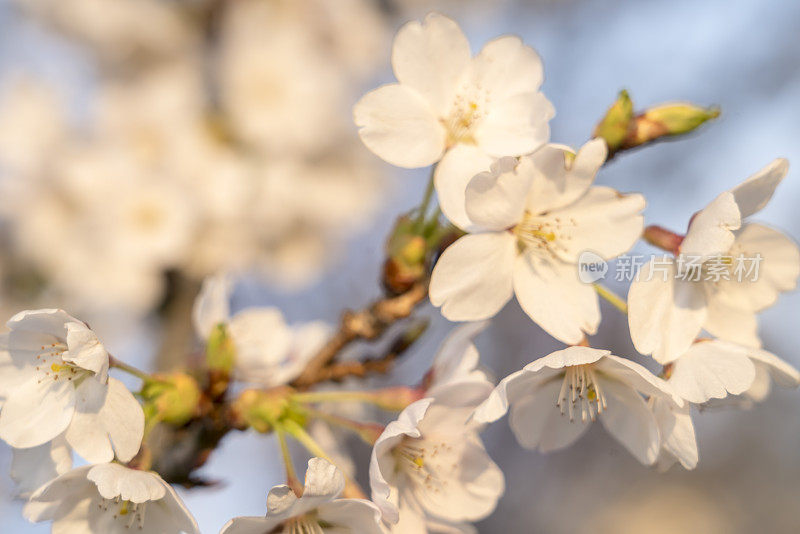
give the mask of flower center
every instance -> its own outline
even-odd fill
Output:
[[[447,491],[447,476],[442,476],[443,471],[451,471],[457,469],[457,464],[448,461],[448,455],[454,448],[445,442],[436,443],[412,438],[407,438],[393,450],[396,461],[396,470],[406,476],[411,483],[422,487],[428,491],[436,493]]]
[[[521,222],[511,229],[517,238],[519,250],[529,250],[535,252],[544,257],[555,257],[555,251],[559,249],[566,250],[562,243],[571,239],[570,230],[578,224],[573,218],[554,217],[545,215],[533,215],[526,211]]]
[[[62,380],[70,381],[77,380],[90,373],[90,371],[81,368],[63,360],[62,356],[67,350],[67,346],[63,343],[52,343],[54,344],[40,346],[41,351],[37,356],[35,369],[39,375],[38,383],[47,380],[57,381]]]
[[[146,503],[134,503],[130,501],[122,500],[119,496],[114,499],[109,499],[101,498],[97,505],[99,510],[106,514],[111,514],[114,520],[118,521],[124,525],[126,529],[135,528],[139,530],[143,530],[145,519]]]
[[[575,415],[580,411],[581,421],[585,423],[588,420],[594,421],[599,414],[607,407],[606,400],[592,365],[588,364],[566,367],[562,384],[556,404],[562,415],[569,414],[570,423],[574,421]]]
[[[324,534],[324,529],[318,518],[313,514],[305,514],[301,516],[291,518],[283,525],[282,534]]]
[[[474,135],[477,124],[486,116],[486,110],[490,101],[488,95],[478,87],[471,90],[464,88],[457,94],[449,115],[441,120],[447,132],[447,144],[450,148],[457,143],[472,144],[477,144]]]

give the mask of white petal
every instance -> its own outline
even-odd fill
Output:
[[[64,508],[68,508],[83,500],[87,500],[96,495],[96,486],[87,479],[86,475],[93,466],[83,466],[68,471],[36,490],[23,510],[24,517],[32,522],[38,522],[46,520],[58,519],[62,516]],[[84,526],[86,520],[84,515]]]
[[[13,447],[24,448],[41,445],[51,440],[63,432],[69,424],[75,409],[75,389],[72,383],[66,380],[53,380],[48,377],[40,381],[31,376],[28,380],[12,391],[0,411],[0,437]]]
[[[582,340],[585,334],[594,334],[600,321],[598,298],[592,285],[581,282],[578,278],[577,266],[554,259],[545,259],[531,253],[518,256],[515,264],[513,278],[514,291],[523,310],[541,327],[551,335],[565,343],[576,344]]]
[[[516,401],[534,387],[540,380],[537,374],[524,370],[520,370],[504,378],[494,389],[483,403],[474,411],[473,418],[477,421],[483,423],[488,423],[496,421],[504,416],[507,412],[511,404]]]
[[[236,348],[236,370],[241,380],[252,382],[270,382],[274,373],[287,362],[292,349],[293,335],[291,330],[286,324],[282,313],[279,309],[271,307],[246,308],[236,314],[229,323],[229,331]]]
[[[495,100],[502,100],[509,97],[538,91],[543,81],[543,67],[540,57],[534,49],[527,46],[517,36],[502,36],[487,43],[472,61],[471,70],[471,82],[481,87]]]
[[[274,520],[280,517],[289,517],[295,506],[298,500],[297,496],[289,485],[282,484],[271,488],[267,497],[267,516]]]
[[[219,534],[262,534],[270,531],[275,526],[273,522],[264,517],[237,517],[227,522],[223,527]]]
[[[776,188],[787,174],[789,165],[786,159],[780,158],[775,160],[740,184],[731,190],[738,206],[743,219],[761,210],[770,200]]]
[[[653,464],[657,459],[660,447],[659,429],[654,415],[648,408],[642,397],[632,388],[620,382],[600,378],[602,391],[607,400],[607,406],[599,416],[601,422],[608,432],[624,446],[637,460],[646,465]]]
[[[757,402],[761,402],[767,398],[772,388],[770,373],[766,365],[755,362],[756,375],[751,387],[739,398],[728,397],[726,400],[731,400],[732,403],[744,409],[748,409],[752,407],[752,401]]]
[[[609,355],[611,351],[582,346],[572,346],[561,350],[553,352],[526,365],[524,369],[527,371],[537,373],[545,368],[556,369],[561,369],[565,367],[590,364],[597,362]]]
[[[494,159],[478,147],[472,145],[458,144],[447,152],[436,167],[434,174],[434,181],[441,210],[451,223],[466,231],[472,230],[474,225],[467,215],[466,206],[466,190],[469,183],[475,175],[490,169]]]
[[[405,436],[417,438],[422,437],[418,426],[432,404],[433,399],[422,399],[411,404],[400,413],[397,420],[390,422],[374,444],[370,459],[369,474],[372,500],[380,508],[385,522],[392,524],[398,523],[399,513],[396,503],[389,499],[393,490],[386,478],[395,477],[395,461],[392,455],[392,448]]]
[[[477,225],[490,230],[499,231],[510,228],[520,221],[525,207],[525,200],[533,174],[531,161],[524,158],[518,162],[515,158],[508,157],[500,159],[493,163],[490,170],[476,175],[469,183],[466,190],[466,211],[470,220]]]
[[[303,497],[310,496],[318,497],[335,498],[344,490],[345,482],[342,473],[332,464],[326,460],[321,458],[311,458],[308,463],[305,479],[305,485]]]
[[[764,350],[748,350],[747,355],[756,363],[757,367],[760,366],[766,367],[770,375],[777,384],[783,387],[795,388],[800,385],[800,372],[791,365],[769,352]]]
[[[436,484],[430,485],[418,484],[417,493],[423,508],[431,515],[450,521],[475,521],[485,518],[493,512],[499,498],[504,492],[505,484],[502,472],[489,456],[476,433],[461,436],[453,435],[445,436],[450,439],[447,447],[426,458],[426,467],[436,478],[447,482],[447,491],[443,491]],[[442,440],[438,437],[430,443],[434,445]]]
[[[6,398],[10,393],[24,381],[29,378],[34,366],[35,356],[33,353],[29,353],[30,359],[17,358],[20,362],[16,362],[9,351],[0,349],[0,407],[2,407],[2,400]],[[8,344],[9,333],[0,334],[0,346],[6,347]]]
[[[698,462],[699,456],[697,443],[694,428],[691,417],[691,408],[688,404],[681,408],[676,406],[668,400],[661,398],[656,398],[652,401],[653,411],[658,424],[662,442],[662,447],[679,461],[685,469],[690,470],[695,468]]]
[[[492,317],[508,302],[512,294],[512,274],[516,252],[516,242],[512,234],[505,232],[491,232],[463,236],[444,251],[433,269],[430,286],[430,300],[433,305],[441,308],[442,314],[447,318],[454,321],[478,320]]]
[[[136,503],[160,500],[166,496],[166,485],[158,474],[148,471],[134,470],[115,463],[93,465],[86,475],[87,479],[95,483],[101,496],[107,499],[113,499],[117,497]]]
[[[695,343],[687,352],[675,361],[669,383],[679,396],[693,403],[700,404],[712,399],[722,399],[730,393],[735,395],[745,392],[751,385],[755,377],[755,367],[747,356],[746,349],[721,341],[713,340]]]
[[[159,481],[167,492],[159,504],[163,505],[163,509],[165,517],[162,524],[171,526],[161,529],[166,530],[168,528],[177,528],[182,532],[188,534],[200,534],[200,530],[198,524],[189,511],[172,486],[168,484],[158,476]]]
[[[733,231],[738,229],[741,225],[741,216],[733,194],[729,192],[724,192],[702,210],[695,215],[680,246],[680,252],[687,256],[696,256],[704,258],[711,256],[725,254],[731,247],[735,238]]]
[[[354,106],[354,120],[359,129],[359,135],[364,144],[374,153],[389,163],[401,167],[412,168],[428,166],[440,159],[445,149],[446,132],[427,102],[414,90],[398,84],[388,84],[368,93]]]
[[[440,385],[465,379],[476,378],[475,372],[479,362],[479,353],[473,342],[473,338],[485,330],[488,325],[488,321],[476,321],[452,329],[441,345],[434,359],[431,369],[433,385]],[[480,375],[484,374],[477,371]]]
[[[264,368],[265,373],[260,376],[257,382],[267,385],[280,385],[288,383],[300,375],[308,362],[324,345],[330,338],[332,334],[332,327],[324,321],[314,321],[292,327],[292,343],[290,354],[276,367]]]
[[[520,445],[528,449],[535,450],[545,453],[567,447],[579,439],[591,424],[591,419],[582,421],[579,413],[570,420],[567,410],[562,414],[560,408],[555,405],[559,395],[562,384],[560,380],[552,380],[530,391],[517,402],[512,405],[509,423]]]
[[[79,322],[71,322],[66,324],[67,335],[66,340],[69,351],[63,355],[64,361],[70,362],[104,377],[107,371],[109,363],[109,354],[99,340],[96,334],[83,323]]]
[[[636,350],[643,354],[651,354],[660,363],[667,363],[674,360],[686,351],[700,332],[706,316],[705,296],[702,285],[676,277],[675,265],[669,257],[652,259],[642,267],[630,287],[628,295],[628,317],[631,336]]]
[[[422,95],[436,113],[443,115],[447,113],[452,104],[457,85],[471,62],[471,53],[468,41],[456,22],[438,13],[429,13],[422,23],[415,21],[408,22],[398,32],[394,41],[392,53],[392,67],[399,82],[412,88]]]
[[[342,529],[346,532],[369,534],[382,534],[380,523],[380,511],[375,504],[369,501],[358,499],[338,499],[332,502],[321,505],[318,510],[318,517],[326,523]]]
[[[733,263],[729,276],[713,283],[713,298],[718,299],[724,304],[739,310],[758,312],[774,304],[780,293],[795,289],[800,271],[800,251],[795,243],[782,233],[760,224],[748,224],[738,234],[730,252]],[[747,272],[752,268],[754,272]]]
[[[674,391],[671,385],[664,380],[656,376],[640,364],[614,355],[607,355],[595,364],[597,369],[612,378],[635,389],[646,396],[653,397],[663,397],[670,398],[674,404],[680,406],[684,404],[681,398]]]
[[[108,390],[108,386],[91,377],[84,380],[76,389],[76,396],[77,400],[74,414],[66,433],[66,438],[70,445],[76,452],[90,463],[105,463],[113,460],[114,454],[111,442],[100,418],[100,413],[106,401]]]
[[[100,413],[100,420],[104,429],[108,434],[111,440],[118,459],[123,462],[128,462],[138,453],[143,439],[144,423],[144,414],[141,407],[130,391],[120,381],[113,378],[109,378],[107,395]]]
[[[579,199],[574,203],[551,212],[546,216],[555,229],[556,241],[555,253],[564,261],[576,263],[581,253],[590,250],[607,260],[626,252],[632,247],[642,234],[644,218],[640,213],[646,206],[644,196],[637,194],[622,195],[610,187],[592,187]]]
[[[195,331],[202,339],[207,339],[215,327],[222,323],[227,323],[230,316],[230,297],[233,287],[233,280],[225,273],[220,273],[204,279],[199,293],[194,302],[192,312],[192,318]]]
[[[63,436],[58,436],[52,441],[39,446],[25,449],[13,449],[13,457],[10,471],[10,475],[17,483],[17,494],[26,498],[41,486],[71,469],[72,465],[72,457],[71,450]]]
[[[527,201],[527,209],[534,214],[539,214],[571,204],[583,195],[594,181],[597,172],[604,162],[607,154],[607,146],[603,139],[593,139],[588,142],[578,151],[572,164],[568,166],[565,147],[551,144],[546,145],[526,157],[534,163],[535,174]]]
[[[143,437],[144,425],[144,416],[141,406],[124,384],[115,378],[109,378],[107,385],[88,377],[76,389],[77,401],[74,415],[66,433],[66,439],[79,455],[91,463],[109,462],[114,459],[115,452],[118,459],[124,462],[130,461],[139,451]]]
[[[703,328],[712,335],[721,339],[742,345],[757,348],[762,345],[758,335],[758,326],[757,317],[754,312],[738,310],[725,305],[715,298],[710,298],[708,302],[706,319]]]
[[[480,88],[492,100],[487,106],[488,113],[478,126],[475,136],[478,144],[491,153],[498,156],[513,156],[530,153],[546,142],[549,137],[549,129],[547,123],[554,113],[552,106],[539,91],[543,78],[542,62],[535,50],[523,44],[519,37],[505,36],[489,42],[474,59],[471,66],[470,81],[472,86]]]
[[[476,128],[474,136],[479,147],[494,157],[511,156],[518,156],[532,152],[547,142],[550,135],[549,121],[555,114],[554,108],[542,93],[531,93],[512,96],[502,101],[491,104],[491,108],[486,118],[482,120]]]
[[[15,315],[6,323],[9,329],[13,330],[44,333],[63,340],[66,339],[66,324],[70,322],[81,322],[61,309],[40,309],[38,310],[28,310],[20,312]]]

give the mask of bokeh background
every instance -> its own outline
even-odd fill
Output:
[[[152,370],[172,364],[157,347],[176,331],[186,337],[188,307],[201,277],[223,267],[241,274],[234,305],[279,305],[290,320],[336,319],[340,308],[361,306],[377,295],[383,240],[396,215],[415,206],[424,185],[427,171],[401,171],[381,162],[358,143],[349,110],[363,91],[392,78],[388,65],[392,34],[404,21],[436,8],[458,19],[477,51],[488,38],[514,32],[539,51],[545,62],[545,92],[557,108],[551,139],[578,146],[621,88],[628,88],[638,109],[675,99],[722,107],[722,117],[693,136],[621,156],[601,171],[598,182],[647,196],[646,222],[683,230],[689,216],[714,197],[780,155],[800,166],[800,3],[789,0],[581,0],[428,2],[421,0],[0,0],[0,309],[5,317],[23,308],[60,305],[89,320],[116,355]],[[716,410],[695,414],[701,462],[693,473],[676,468],[663,475],[640,465],[597,426],[573,448],[545,456],[520,449],[503,421],[484,433],[489,451],[506,473],[508,489],[495,514],[478,525],[480,532],[607,533],[787,533],[800,531],[800,392],[775,390],[768,400],[748,411]],[[231,516],[264,514],[266,492],[283,478],[276,445],[270,438],[231,433],[202,472],[220,485],[182,493],[204,532],[216,532]],[[511,302],[478,341],[485,366],[501,377],[558,347]],[[761,316],[764,346],[800,367],[800,295],[792,292]],[[759,219],[800,239],[800,173],[793,169]],[[26,524],[7,475],[11,451],[0,445],[0,532],[48,532],[48,526]],[[415,352],[401,362],[392,381],[414,381],[421,376],[450,325],[426,307],[434,326]],[[623,316],[605,305],[603,323],[591,343],[636,359]]]

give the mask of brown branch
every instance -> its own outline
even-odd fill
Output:
[[[338,370],[330,371],[328,369],[342,351],[356,340],[374,340],[384,333],[391,325],[409,316],[415,307],[427,297],[427,280],[414,285],[407,291],[399,296],[383,298],[375,302],[367,308],[356,312],[347,311],[342,314],[338,330],[326,344],[309,362],[304,370],[292,385],[302,389],[323,381],[336,374],[344,376],[356,371],[353,362],[340,362]],[[383,365],[374,361],[367,366],[377,370]],[[345,368],[350,370],[345,374]],[[368,362],[361,362],[363,366]]]
[[[317,382],[333,381],[337,382],[349,377],[361,378],[369,374],[385,374],[389,372],[396,360],[400,357],[424,334],[428,326],[428,320],[414,323],[396,336],[385,353],[358,360],[333,362],[319,370],[315,377]]]

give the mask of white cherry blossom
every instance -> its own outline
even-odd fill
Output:
[[[120,381],[107,376],[109,361],[108,353],[93,332],[83,323],[61,310],[45,309],[20,312],[7,322],[10,332],[0,337],[0,397],[3,401],[0,417],[0,437],[13,447],[23,449],[44,445],[62,435],[71,448],[88,461],[97,463],[111,461],[115,455],[122,461],[129,461],[139,450],[143,434],[144,416],[140,405]]]
[[[479,174],[471,180],[466,192],[466,210],[470,220],[464,229],[469,232],[445,250],[433,270],[430,289],[431,303],[440,307],[444,317],[456,321],[478,320],[494,316],[514,294],[524,311],[547,332],[565,343],[578,343],[584,335],[595,333],[600,320],[598,298],[592,285],[581,282],[578,276],[578,260],[582,252],[591,250],[604,259],[610,259],[629,250],[641,234],[643,222],[640,212],[645,206],[644,198],[639,194],[623,195],[608,187],[591,185],[597,171],[604,161],[607,151],[604,141],[597,139],[589,142],[574,155],[559,147],[547,146],[519,160],[504,157],[492,165],[491,171]]]
[[[17,494],[21,497],[28,499],[33,492],[46,483],[67,472],[72,468],[72,450],[64,436],[60,435],[51,441],[39,446],[23,449],[13,449],[13,454],[10,473],[11,478],[17,483]]]
[[[241,380],[270,386],[285,384],[299,375],[306,363],[325,342],[330,334],[330,326],[323,322],[318,321],[295,325],[287,325],[281,311],[273,307],[251,307],[231,315],[229,301],[233,285],[227,274],[218,274],[205,280],[193,307],[193,320],[196,331],[202,338],[207,339],[214,327],[220,324],[226,324],[236,350],[235,372]]]
[[[452,219],[463,212],[463,193],[470,178],[488,167],[494,157],[527,155],[549,139],[548,122],[554,114],[553,107],[539,90],[543,79],[542,63],[536,52],[514,36],[504,36],[487,43],[477,56],[472,57],[468,40],[455,21],[437,13],[429,13],[423,22],[413,21],[402,27],[395,38],[392,51],[392,66],[398,82],[385,85],[365,95],[354,107],[354,117],[361,139],[368,148],[389,163],[406,168],[424,167],[442,160],[435,178],[440,204],[444,213]]]
[[[345,481],[341,472],[329,462],[321,458],[313,458],[309,460],[303,494],[298,497],[288,485],[275,486],[270,490],[267,500],[267,517],[238,517],[231,520],[221,529],[221,534],[255,534],[272,533],[279,534],[310,533],[318,534],[348,532],[363,534],[381,534],[380,511],[372,502],[361,499],[338,499],[345,486]]]
[[[800,383],[800,374],[795,368],[768,351],[736,344],[721,340],[702,339],[694,343],[686,352],[671,363],[668,368],[668,381],[674,392],[682,398],[694,404],[703,404],[715,399],[723,399],[730,395],[744,395],[755,400],[763,400],[769,391],[772,379],[784,387],[797,387]]]
[[[698,462],[698,449],[691,414],[691,406],[736,405],[746,407],[765,398],[769,392],[772,380],[784,387],[795,388],[800,385],[800,372],[773,354],[764,350],[740,345],[721,340],[703,339],[694,343],[689,350],[666,367],[667,382],[675,393],[686,401],[682,407],[661,397],[651,397],[648,403],[658,422],[661,437],[662,448],[657,463],[659,470],[664,471],[678,461],[686,469],[694,469]]]
[[[679,406],[669,400],[662,397],[650,397],[648,405],[655,415],[661,438],[661,448],[655,465],[659,471],[664,472],[678,461],[685,469],[690,470],[695,468],[699,460],[699,453],[694,426],[691,416],[691,404],[687,403],[683,406]]]
[[[439,523],[445,525],[479,520],[491,514],[504,490],[504,476],[486,452],[477,432],[478,426],[466,422],[472,408],[454,408],[438,404],[429,398],[411,403],[385,430],[374,445],[370,465],[370,482],[373,500],[382,511],[384,520],[388,525],[400,523],[417,524]]]
[[[435,398],[438,402],[453,406],[464,406],[482,401],[489,393],[493,387],[486,373],[479,368],[479,353],[472,340],[488,326],[488,321],[475,321],[454,328],[441,345],[436,355],[432,366],[425,378],[425,396]]]
[[[780,293],[794,289],[800,274],[800,251],[794,242],[779,232],[761,224],[751,223],[742,226],[742,221],[765,207],[788,170],[788,161],[777,159],[730,191],[724,192],[694,217],[674,259],[669,257],[655,258],[642,267],[628,294],[629,322],[632,339],[637,350],[644,354],[650,354],[661,363],[669,363],[686,352],[703,329],[716,336],[739,344],[760,347],[755,314],[772,305]],[[760,258],[756,273],[737,272],[737,262],[746,269],[752,268],[749,258]],[[710,273],[720,268],[725,272],[719,276]]]
[[[23,510],[25,517],[32,522],[53,521],[53,532],[68,534],[120,534],[134,531],[164,534],[199,534],[197,524],[172,487],[154,472],[136,470],[112,463],[81,466],[60,476],[36,491]]]
[[[650,465],[656,461],[661,445],[657,421],[642,395],[663,398],[682,406],[680,398],[675,397],[669,385],[635,362],[612,355],[609,351],[580,346],[574,346],[550,354],[533,362],[502,380],[489,397],[476,411],[474,417],[478,422],[494,422],[511,410],[510,425],[522,447],[545,453],[567,447],[579,439],[595,420],[599,419],[608,432],[636,457],[643,464]]]

